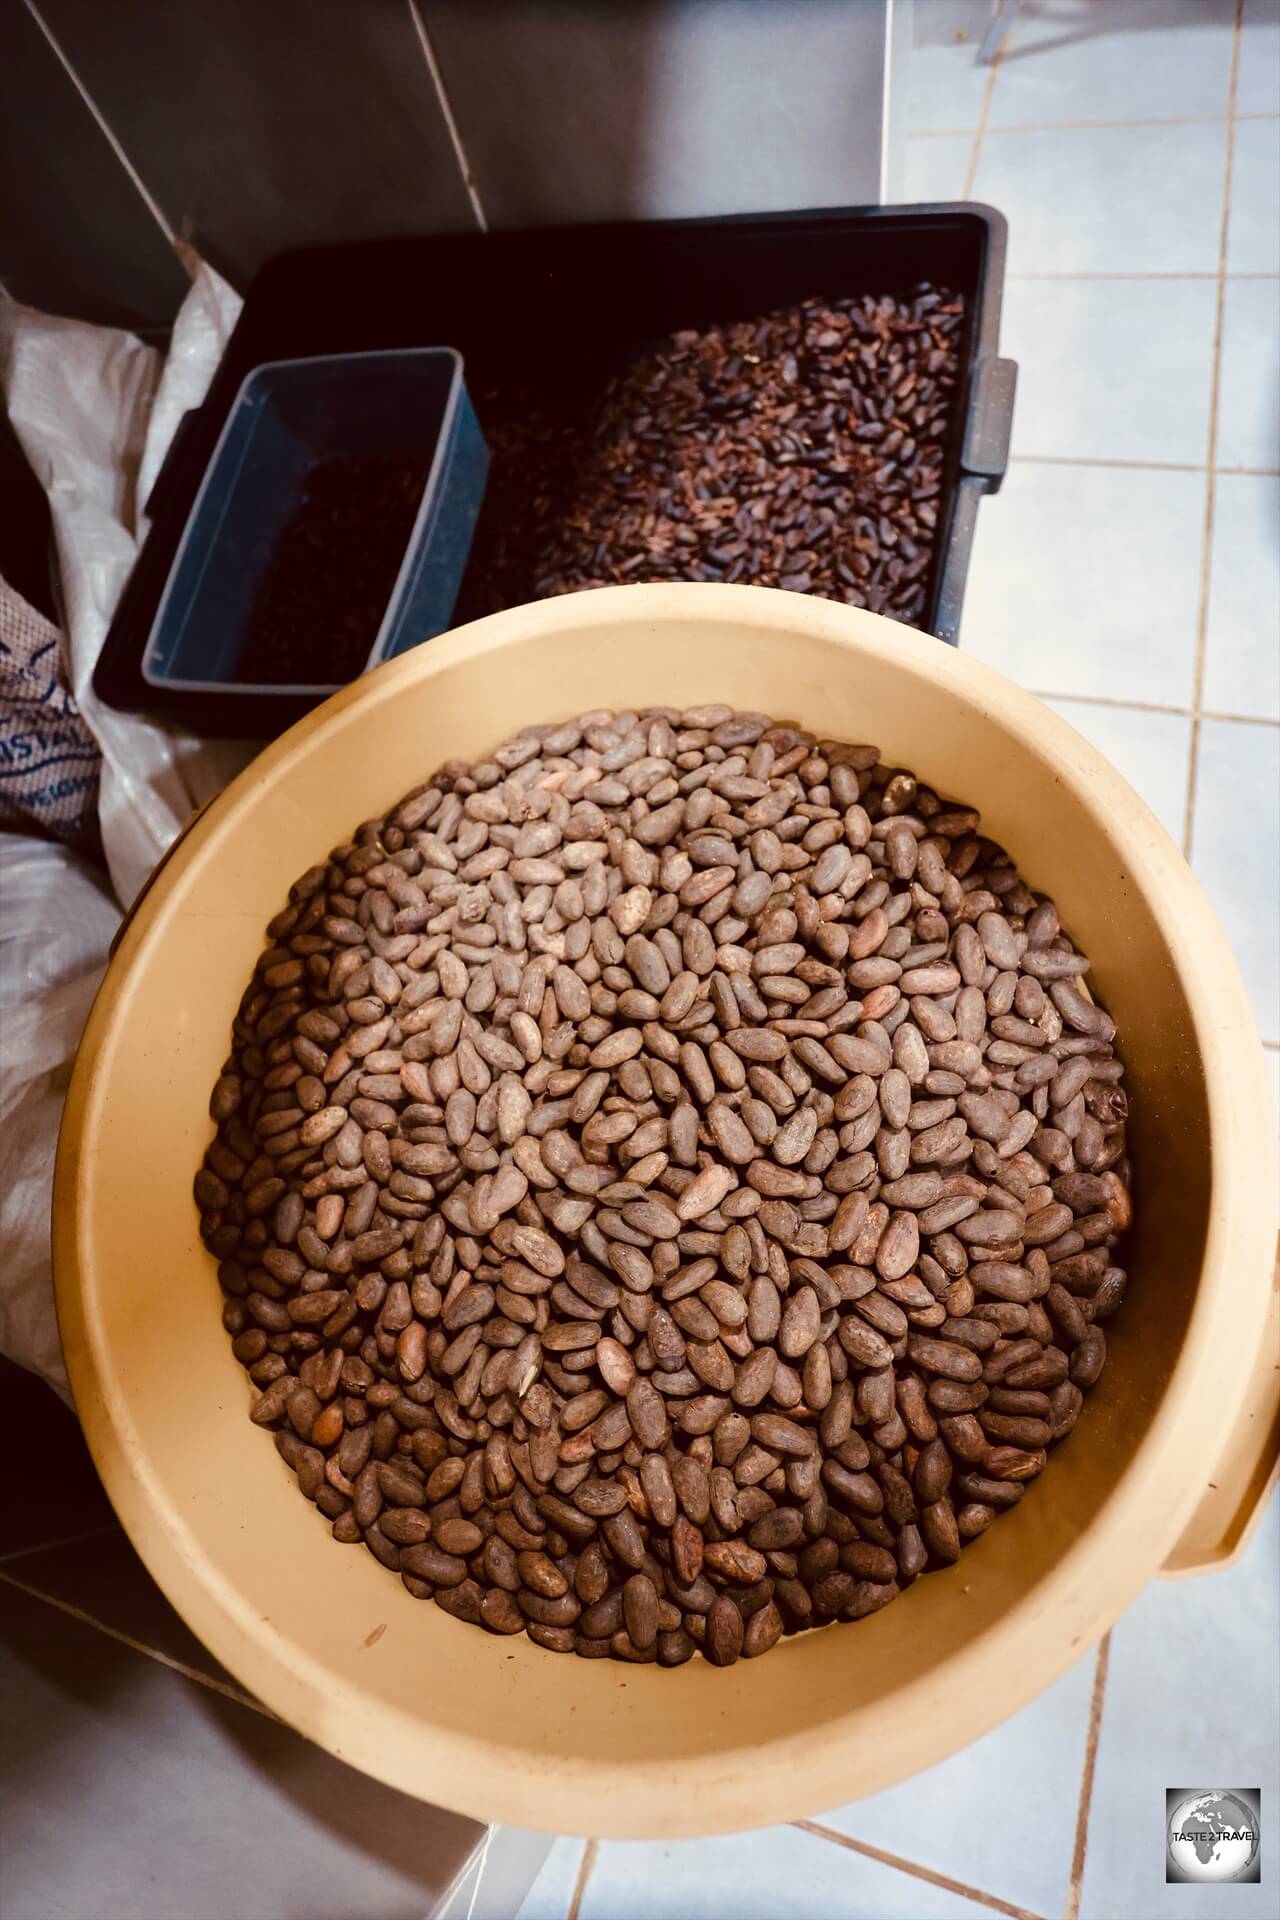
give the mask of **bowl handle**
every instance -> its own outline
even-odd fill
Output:
[[[1280,1292],[1273,1290],[1248,1389],[1205,1491],[1185,1531],[1161,1569],[1162,1578],[1181,1578],[1224,1569],[1242,1554],[1263,1511],[1280,1461]]]

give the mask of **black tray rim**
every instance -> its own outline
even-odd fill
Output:
[[[536,249],[540,241],[563,245],[569,235],[586,246],[619,244],[641,232],[755,231],[761,235],[801,231],[845,239],[863,230],[978,228],[980,256],[967,335],[962,406],[965,423],[947,479],[945,520],[938,530],[940,558],[924,629],[947,644],[956,644],[979,497],[999,489],[1006,461],[1013,374],[1009,374],[1006,416],[997,426],[1006,453],[976,470],[964,462],[983,366],[997,362],[1007,245],[1007,223],[1000,211],[980,201],[837,207],[503,230],[497,233],[401,236],[287,250],[266,263],[255,277],[204,400],[184,421],[146,504],[149,527],[110,623],[93,675],[94,693],[112,708],[176,721],[207,737],[271,738],[318,704],[315,697],[254,693],[165,693],[142,680],[141,658],[204,474],[244,379],[270,357],[312,358],[321,353],[293,352],[279,338],[268,352],[259,336],[272,340],[267,317],[292,279],[316,269],[358,273],[361,260],[390,259],[424,246],[456,252],[460,260],[493,243]]]

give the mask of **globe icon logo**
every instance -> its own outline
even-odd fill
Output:
[[[1246,1878],[1257,1859],[1260,1843],[1260,1830],[1257,1812],[1245,1800],[1229,1790],[1201,1790],[1179,1797],[1168,1819],[1167,1838],[1169,1862],[1183,1881],[1219,1884]]]

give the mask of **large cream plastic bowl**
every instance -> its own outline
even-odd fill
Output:
[[[1160,1570],[1197,1570],[1236,1551],[1267,1482],[1275,1401],[1275,1332],[1268,1329],[1275,1223],[1268,1100],[1257,1034],[1229,948],[1183,858],[1135,795],[1087,744],[1036,701],[958,652],[883,620],[799,595],[696,584],[613,589],[524,606],[438,640],[360,680],[279,739],[210,807],[163,868],[124,934],[89,1022],[67,1104],[54,1195],[59,1312],[76,1399],[95,1458],[122,1521],[158,1583],[212,1652],[271,1708],[334,1754],[392,1785],[480,1819],[597,1836],[690,1836],[808,1815],[897,1781],[978,1736],[1055,1680]],[[265,926],[299,873],[451,755],[478,756],[522,725],[596,707],[714,701],[770,712],[840,739],[875,742],[948,795],[973,802],[1096,962],[1090,977],[1118,1020],[1130,1076],[1138,1202],[1129,1299],[1109,1331],[1111,1360],[1083,1418],[1030,1497],[960,1559],[869,1621],[789,1640],[764,1659],[719,1672],[698,1659],[676,1672],[563,1657],[464,1625],[415,1600],[366,1553],[337,1545],[247,1411],[252,1393],[221,1328],[215,1266],[199,1243],[190,1183],[209,1133],[207,1101]]]

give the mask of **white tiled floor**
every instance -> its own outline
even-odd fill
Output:
[[[917,0],[927,22],[912,74],[907,198],[961,198],[966,184],[1009,216],[1011,245],[1002,350],[1021,362],[1012,465],[1001,497],[983,507],[966,596],[962,645],[1041,694],[1116,764],[1194,861],[1219,910],[1255,1001],[1280,1104],[1280,933],[1277,910],[1280,772],[1280,228],[1274,199],[1280,174],[1280,0],[1245,0],[1238,36],[1235,0],[1040,0],[1021,9],[992,80],[941,18],[980,33],[985,12],[950,0]],[[606,1843],[591,1853],[576,1908],[582,1843],[559,1841],[519,1920],[691,1920],[731,1913],[738,1920],[902,1920],[998,1911],[1032,1920],[1223,1920],[1277,1912],[1274,1863],[1259,1887],[1165,1887],[1164,1788],[1209,1779],[1263,1787],[1265,1859],[1280,1863],[1277,1662],[1280,1508],[1276,1500],[1241,1564],[1219,1577],[1151,1585],[1111,1635],[1086,1833],[1076,1831],[1098,1658],[1092,1653],[1016,1720],[913,1782],[796,1827],[718,1841],[643,1846]],[[1237,119],[1228,254],[1221,250],[1233,70]]]
[[[1159,1833],[1165,1788],[1209,1779],[1262,1788],[1264,1861],[1280,1862],[1280,1821],[1277,1817],[1277,1730],[1273,1691],[1280,1622],[1277,1564],[1280,1553],[1280,1501],[1274,1498],[1248,1558],[1216,1578],[1150,1585],[1113,1631],[1101,1734],[1098,1746],[1082,1912],[1086,1920],[1131,1920],[1168,1914],[1188,1920],[1275,1920],[1275,1867],[1264,1866],[1262,1884],[1224,1887],[1165,1886]],[[1187,1700],[1193,1688],[1198,1706]]]
[[[1280,651],[1275,642],[1280,623],[1280,477],[1224,474],[1216,482],[1205,663],[1204,704],[1208,710],[1280,721]]]
[[[1244,0],[1237,109],[1240,114],[1274,114],[1280,91],[1280,0]]]
[[[991,129],[1020,124],[1037,125],[1142,119],[1169,120],[1221,114],[1229,82],[1234,31],[1235,0],[1102,0],[1056,0],[1054,5],[1027,11],[1006,48],[990,114]]]
[[[562,1837],[556,1839],[547,1860],[519,1911],[519,1920],[563,1920],[571,1907],[586,1845],[582,1840]]]
[[[917,47],[910,62],[908,82],[908,123],[913,134],[954,132],[975,127],[980,119],[989,81],[988,69],[972,61],[957,61],[954,43]]]
[[[791,1826],[716,1839],[665,1843],[602,1843],[579,1906],[581,1920],[746,1920],[875,1920],[977,1920],[982,1909],[960,1895]]]
[[[1237,126],[1234,165],[1239,194],[1233,191],[1228,244],[1228,271],[1232,273],[1280,273],[1280,120],[1272,118],[1240,122]]]
[[[1189,715],[1052,697],[1048,703],[1120,770],[1177,843],[1182,843],[1185,826],[1189,765],[1189,753],[1192,724]]]
[[[1234,947],[1265,1043],[1280,1043],[1280,934],[1276,914],[1276,848],[1280,838],[1280,731],[1275,726],[1206,720],[1200,726],[1199,760],[1190,851],[1194,867],[1214,903]]]
[[[1031,689],[1189,708],[1194,688],[1198,606],[1201,579],[1206,477],[1194,471],[1024,463],[1011,472],[1004,495],[979,515],[974,558],[967,586],[961,647]]]
[[[1013,452],[1019,456],[1203,464],[1208,440],[1217,288],[1215,280],[1073,280],[1018,278],[1006,287],[1000,350],[1019,363],[1019,386],[1014,419]]]
[[[1010,221],[1009,270],[1020,273],[1213,273],[1217,270],[1227,143],[1224,120],[1173,124],[1149,123],[989,132],[982,142],[974,182],[974,197],[999,207]]]
[[[821,1824],[933,1869],[1021,1908],[1045,1914],[1058,1911],[1071,1873],[1075,1810],[1085,1756],[1095,1661],[1090,1654],[1015,1719],[915,1779],[821,1818]],[[1019,1781],[1018,1818],[1026,1832],[1037,1834],[1036,1846],[1010,1847],[1004,1822],[991,1818],[993,1781]]]
[[[1255,279],[1228,279],[1225,288],[1217,452],[1218,463],[1222,468],[1280,469],[1280,276]]]
[[[909,202],[950,201],[966,198],[966,184],[973,146],[973,136],[967,133],[909,140],[906,147],[904,199]]]

